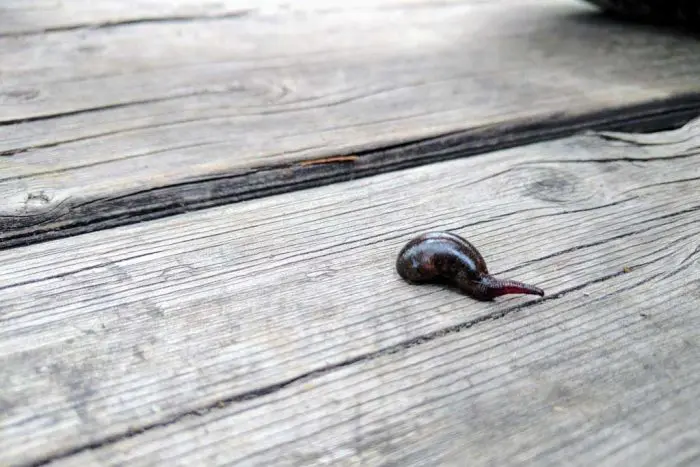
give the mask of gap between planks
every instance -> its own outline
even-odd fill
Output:
[[[4,438],[0,439],[0,463],[37,465],[107,446],[172,423],[199,411],[275,393],[364,362],[440,340],[475,323],[549,304],[561,313],[588,288],[618,280],[632,281],[666,275],[682,287],[691,287],[688,277],[673,271],[696,271],[700,219],[698,134],[690,127],[658,135],[591,135],[523,147],[484,156],[442,163],[345,183],[1,252],[0,376],[9,383],[2,392]],[[486,306],[437,287],[407,287],[394,275],[393,262],[398,249],[412,234],[431,229],[455,230],[476,242],[494,271],[543,286],[548,295],[543,302],[515,296]],[[655,287],[642,289],[649,300],[658,300]]]
[[[538,123],[517,122],[455,133],[376,149],[364,149],[343,155],[318,157],[289,163],[249,168],[238,173],[214,175],[118,195],[114,193],[89,200],[65,200],[58,202],[43,190],[19,193],[25,212],[20,214],[0,216],[0,250],[35,244],[40,242],[142,222],[233,203],[367,177],[426,164],[445,161],[573,135],[586,129],[607,132],[614,130],[656,130],[682,124],[691,125],[698,114],[694,96],[684,96],[677,100],[678,104],[669,101],[583,116],[575,119],[555,118],[556,122],[542,121]],[[31,213],[32,206],[40,206],[38,211]]]

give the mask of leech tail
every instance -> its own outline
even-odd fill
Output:
[[[483,275],[480,282],[485,286],[490,296],[495,297],[510,294],[523,294],[544,296],[544,291],[536,286],[508,279],[499,279],[489,275]]]

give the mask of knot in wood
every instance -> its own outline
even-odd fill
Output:
[[[593,194],[588,191],[585,185],[578,176],[571,172],[562,169],[550,167],[528,167],[520,170],[516,176],[525,196],[535,198],[543,201],[561,203],[579,201],[590,198]]]

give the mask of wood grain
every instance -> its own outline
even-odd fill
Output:
[[[56,467],[91,465],[242,465],[308,466],[313,465],[489,466],[638,465],[647,467],[693,465],[700,459],[700,431],[698,425],[700,386],[700,269],[697,255],[689,260],[669,241],[633,273],[621,275],[515,313],[468,328],[452,327],[441,336],[311,378],[253,400],[237,402],[142,433],[55,463]],[[693,235],[697,246],[698,229],[684,232]]]
[[[137,0],[126,3],[112,0],[101,0],[89,2],[56,2],[48,0],[4,0],[0,6],[0,37],[17,37],[75,30],[117,27],[146,22],[171,22],[210,19],[245,14],[255,3],[262,4],[266,2],[254,2],[243,0],[227,0],[223,2],[204,2],[196,0]],[[268,5],[275,3],[282,4],[282,2],[267,2]]]
[[[87,3],[67,2],[56,2],[44,0],[4,0],[0,6],[0,17],[4,20],[0,24],[0,36],[20,36],[81,29],[112,28],[150,22],[165,22],[214,21],[224,18],[241,16],[249,14],[270,14],[281,10],[287,13],[293,12],[324,11],[335,9],[343,10],[376,8],[377,2],[373,0],[357,0],[350,2],[339,0],[299,0],[294,2],[275,0],[225,0],[213,2],[203,2],[199,0],[135,0],[128,3],[111,0],[98,0]],[[381,6],[421,7],[432,6],[430,1],[422,0],[381,0]],[[439,4],[459,3],[465,0],[441,0]]]
[[[620,313],[629,317],[646,310],[640,303],[663,303],[661,320],[674,318],[666,310],[675,310],[690,321],[686,333],[697,332],[697,256],[700,233],[700,150],[700,119],[678,131],[646,136],[609,133],[559,140],[347,182],[0,252],[0,380],[6,381],[1,393],[0,464],[38,465],[116,446],[149,432],[228,406],[234,411],[242,401],[256,401],[273,409],[262,397],[382,355],[441,339],[443,335],[518,311],[534,326],[545,309],[555,316],[576,318],[586,337]],[[433,229],[454,230],[477,244],[494,273],[539,285],[548,293],[543,301],[516,296],[485,305],[439,287],[405,285],[393,271],[396,252],[414,234]],[[275,438],[254,431],[237,441],[245,453],[271,447]],[[155,444],[124,451],[136,461],[154,459],[143,453],[161,449]],[[601,375],[596,395],[623,388]],[[682,367],[674,373],[679,384],[690,383],[695,373]],[[548,377],[564,380],[574,377],[566,365]],[[378,422],[375,428],[399,443],[401,436]],[[615,338],[621,345],[634,337],[621,329]],[[607,289],[615,308],[596,300]],[[653,345],[661,345],[666,331],[661,327]],[[659,380],[657,390],[663,393],[674,388]],[[617,363],[632,373],[632,359]],[[589,413],[603,417],[599,404]],[[682,397],[677,403],[683,410],[689,408]],[[599,376],[581,373],[579,381]],[[284,436],[302,436],[293,430]]]
[[[595,8],[575,0],[448,1],[435,3],[412,1],[305,3],[293,6],[272,1],[247,12],[245,2],[180,2],[140,1],[125,9],[122,2],[102,0],[75,16],[76,2],[9,2],[2,14],[26,19],[6,22],[9,34],[0,39],[3,68],[0,84],[0,249],[368,175],[566,135],[586,129],[636,128],[641,130],[680,123],[700,114],[700,43],[692,37],[608,22],[594,14]],[[54,32],[13,36],[17,24],[35,24]],[[309,160],[356,155],[355,162],[304,165]]]

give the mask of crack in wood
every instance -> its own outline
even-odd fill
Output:
[[[37,30],[32,30],[4,33],[0,33],[0,38],[11,37],[20,37],[78,31],[86,29],[108,29],[127,26],[146,24],[171,23],[189,23],[197,21],[217,21],[245,17],[256,11],[251,9],[243,9],[218,14],[202,15],[174,15],[158,17],[143,17],[139,18],[89,23],[80,23],[68,25],[45,28]]]
[[[130,256],[113,261],[105,262],[90,266],[88,266],[73,270],[40,278],[41,279],[33,279],[15,283],[4,286],[0,286],[0,291],[23,286],[40,283],[52,280],[68,277],[85,272],[110,266],[117,265],[120,263],[154,255],[163,252],[160,250],[152,252]],[[4,320],[0,318],[0,323]]]
[[[48,114],[44,114],[14,119],[0,120],[0,126],[9,126],[33,122],[51,120],[78,115],[96,113],[105,111],[170,101],[180,99],[205,95],[226,93],[231,91],[222,91],[202,90],[191,92],[178,94],[168,95],[156,98],[137,100],[84,108]],[[88,136],[69,140],[31,146],[8,150],[0,155],[7,155],[15,150],[15,153],[24,152],[34,149],[55,147],[62,144],[105,136],[117,133],[113,131],[101,134]]]
[[[576,251],[604,244],[608,242],[625,238],[649,231],[657,226],[651,225],[645,228],[603,239],[598,241],[580,245],[552,253],[548,255],[531,260],[510,268],[500,271],[499,274],[509,273],[526,267],[540,261],[557,257]],[[698,211],[700,210],[700,204],[698,206],[644,220],[640,223],[645,223],[668,219],[674,217],[685,214]]]
[[[568,164],[587,163],[598,163],[602,164],[622,162],[635,162],[648,163],[657,161],[661,161],[692,158],[700,156],[700,148],[696,148],[699,150],[695,151],[685,152],[680,154],[668,156],[654,157],[645,158],[625,157],[601,159],[554,159],[546,161],[546,163]],[[541,162],[536,162],[538,163],[524,164],[525,165],[530,165],[541,164]]]

